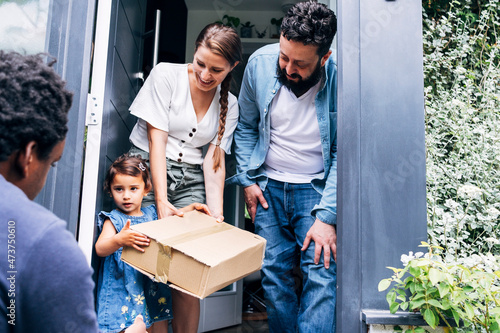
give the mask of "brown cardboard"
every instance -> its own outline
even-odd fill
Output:
[[[216,291],[260,269],[262,265],[266,241],[259,236],[226,223],[219,223],[213,218],[207,215],[196,211],[184,213],[184,217],[174,216],[159,220],[135,225],[130,228],[145,234],[151,239],[150,245],[142,253],[130,247],[125,247],[122,252],[122,260],[136,269],[160,282],[175,284],[171,286],[202,299]]]

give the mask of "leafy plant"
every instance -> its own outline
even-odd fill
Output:
[[[283,19],[283,17],[279,18],[280,19],[273,18],[270,20],[271,24],[275,26],[276,28],[276,34],[272,34],[272,37],[275,37],[279,35],[280,30]]]
[[[394,286],[385,296],[392,314],[399,309],[409,311],[420,312],[429,326],[435,329],[441,321],[453,332],[500,332],[500,271],[496,266],[493,270],[490,263],[477,263],[471,267],[461,263],[445,263],[440,256],[432,252],[441,248],[422,242],[422,246],[428,248],[428,254],[419,253],[401,257],[406,267],[402,269],[387,267],[393,271],[392,277],[381,280],[378,287],[380,291],[386,291],[394,282]],[[424,332],[420,327],[418,331],[414,328],[413,332]]]
[[[230,16],[226,14],[225,14],[220,21],[215,21],[218,23],[231,27],[236,28],[238,27],[240,23],[240,19],[236,17]]]
[[[242,27],[246,28],[250,28],[255,27],[253,26],[255,25],[250,23],[252,22],[248,21],[247,22],[242,24],[241,27],[244,28]]]
[[[497,0],[472,1],[468,0],[424,0],[423,26],[426,140],[428,231],[429,243],[445,248],[446,261],[489,253],[500,256],[500,181],[500,47],[499,43],[500,23],[500,6]]]
[[[274,18],[271,19],[270,23],[277,26],[279,28],[281,26],[283,19],[283,17],[282,17],[278,19]]]
[[[264,27],[266,28],[262,31],[258,31],[257,28],[255,29],[257,34],[258,38],[264,38],[266,34],[267,30],[267,27]]]

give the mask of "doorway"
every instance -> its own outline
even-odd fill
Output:
[[[153,55],[155,20],[157,10],[161,10],[160,41],[158,48],[158,61],[185,63],[187,20],[188,12],[184,1],[134,0],[112,0],[98,3],[94,44],[94,57],[90,92],[87,107],[88,121],[80,222],[79,231],[79,243],[91,262],[97,277],[101,260],[95,255],[94,246],[98,233],[95,222],[96,212],[109,211],[113,208],[111,199],[104,191],[102,187],[106,171],[111,163],[120,155],[128,151],[130,147],[128,138],[136,120],[127,110],[140,89],[144,79],[154,65],[152,59]],[[201,301],[200,332],[208,331],[241,323],[242,309],[242,282],[236,282]],[[225,212],[226,222],[239,226],[243,224],[244,212],[242,196],[239,188],[229,186],[225,191]]]

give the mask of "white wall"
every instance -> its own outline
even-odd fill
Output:
[[[270,21],[273,18],[279,18],[283,17],[283,13],[280,11],[273,12],[251,11],[234,11],[228,12],[212,10],[211,11],[203,10],[190,10],[188,13],[188,17],[186,47],[186,62],[192,62],[194,51],[194,45],[196,38],[201,30],[208,24],[220,20],[224,14],[240,18],[242,23],[249,21],[257,27],[269,26],[268,31],[272,28]],[[237,29],[239,35],[239,26]],[[256,37],[255,32],[253,37]]]
[[[189,10],[188,13],[187,34],[186,45],[186,56],[185,63],[192,63],[194,52],[194,45],[196,38],[201,30],[208,24],[222,19],[225,14],[240,18],[241,23],[249,21],[257,27],[260,31],[264,26],[268,26],[268,32],[273,31],[274,27],[270,22],[272,18],[280,18],[284,16],[283,11],[241,11],[233,10],[228,7],[228,10],[222,7],[212,10]],[[327,4],[336,13],[336,0],[320,0],[319,2]],[[336,49],[337,37],[335,37],[333,44],[333,48]],[[239,26],[237,29],[239,34]],[[254,33],[254,37],[256,37],[255,32]]]

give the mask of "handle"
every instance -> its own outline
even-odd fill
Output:
[[[161,18],[161,12],[160,10],[156,10],[155,27],[154,45],[153,58],[153,67],[157,64],[158,60],[159,46],[160,28]]]

